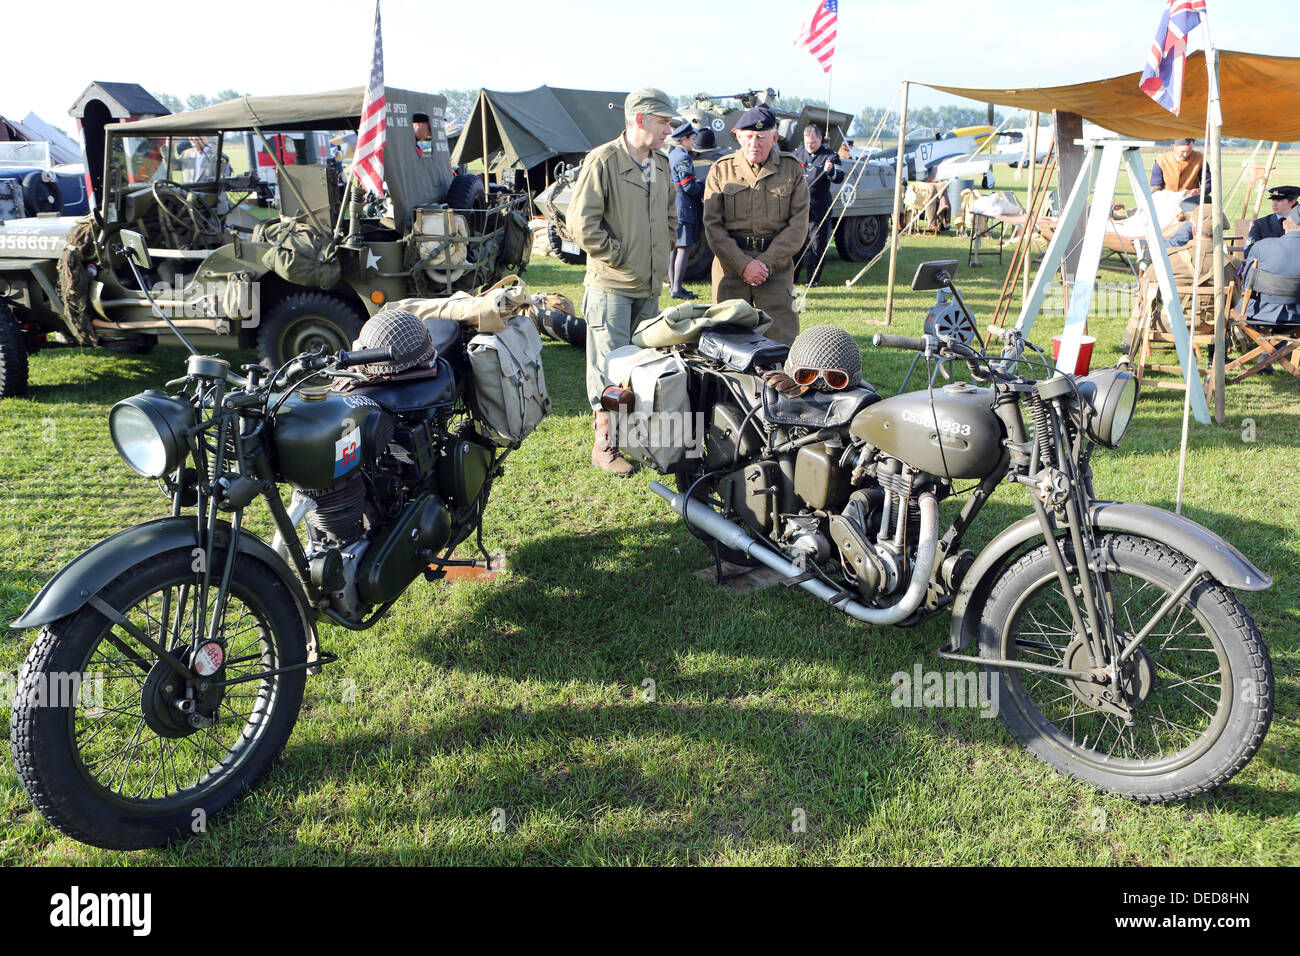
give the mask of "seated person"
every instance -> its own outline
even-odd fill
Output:
[[[1269,189],[1269,198],[1272,204],[1272,213],[1254,220],[1249,230],[1246,250],[1249,251],[1251,244],[1266,238],[1281,238],[1284,233],[1284,221],[1291,210],[1295,208],[1300,197],[1300,187],[1292,186],[1280,186]]]
[[[1246,287],[1253,290],[1246,312],[1249,323],[1261,325],[1292,325],[1300,328],[1300,205],[1291,209],[1283,225],[1284,233],[1283,237],[1262,239],[1251,246],[1247,256]]]
[[[1173,148],[1157,157],[1151,171],[1150,182],[1152,191],[1169,190],[1183,194],[1183,209],[1193,209],[1200,204],[1200,194],[1202,175],[1205,181],[1205,200],[1209,201],[1211,185],[1210,175],[1203,154],[1194,150],[1194,139],[1188,138],[1177,143]]]

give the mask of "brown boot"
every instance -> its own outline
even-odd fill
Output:
[[[622,478],[630,477],[634,466],[621,456],[612,438],[610,413],[602,410],[595,412],[594,430],[595,434],[592,452],[592,464],[596,467]]]

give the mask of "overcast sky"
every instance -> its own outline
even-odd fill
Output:
[[[382,0],[387,82],[410,89],[477,88],[520,90],[542,85],[619,90],[652,84],[675,94],[723,94],[771,86],[788,95],[826,98],[828,81],[815,60],[792,42],[817,0],[766,0],[591,3],[568,0],[488,0],[478,3],[431,0]],[[66,111],[91,80],[139,82],[151,91],[185,96],[234,88],[257,95],[317,91],[364,84],[368,71],[374,0],[308,5],[274,0],[243,3],[161,5],[59,0],[57,24],[40,4],[25,0],[8,11],[0,114],[20,119],[30,110],[63,129],[73,125]],[[1164,7],[1164,0],[1077,0],[1070,2],[840,0],[840,23],[830,102],[850,112],[891,103],[903,79],[982,87],[1055,85],[1139,71]],[[1300,14],[1293,0],[1209,0],[1215,41],[1220,48],[1285,55],[1297,54]],[[957,100],[915,88],[911,102],[929,106]],[[130,26],[113,23],[115,9]]]

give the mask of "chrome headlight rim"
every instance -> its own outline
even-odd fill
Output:
[[[136,473],[148,478],[160,478],[175,471],[183,457],[186,430],[194,421],[194,409],[186,402],[181,402],[162,393],[145,392],[120,401],[113,406],[109,416],[109,432],[119,456]],[[135,435],[127,432],[134,427]]]

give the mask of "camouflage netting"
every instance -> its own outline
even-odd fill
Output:
[[[329,289],[341,282],[342,272],[337,255],[331,251],[327,254],[329,239],[307,224],[278,218],[259,225],[253,235],[253,241],[273,245],[263,256],[263,265],[287,281],[303,286]]]
[[[64,248],[56,267],[59,294],[63,302],[65,323],[79,344],[86,346],[97,345],[98,337],[92,323],[93,319],[89,306],[90,276],[86,267],[87,261],[95,261],[93,217],[80,218],[67,235]]]

